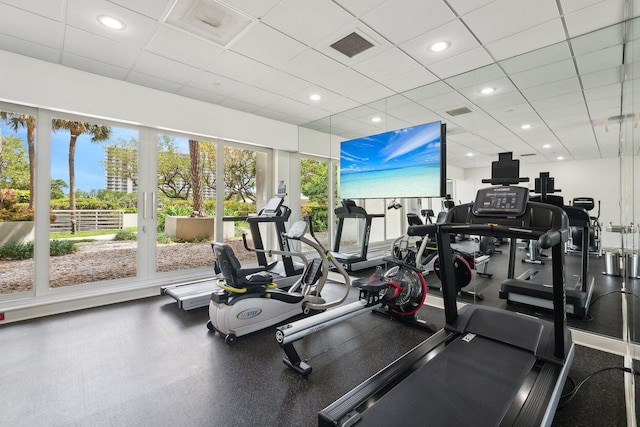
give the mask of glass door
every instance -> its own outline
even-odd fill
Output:
[[[86,284],[94,285],[125,281],[138,275],[137,255],[138,247],[137,235],[138,229],[138,149],[139,131],[117,124],[108,123],[88,118],[56,114],[51,121],[50,150],[50,167],[51,185],[49,239],[50,252],[49,265],[49,288],[58,288]]]

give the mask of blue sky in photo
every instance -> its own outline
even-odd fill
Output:
[[[394,169],[426,165],[435,165],[440,163],[440,121],[388,132],[342,142],[340,154],[340,173],[344,174]]]

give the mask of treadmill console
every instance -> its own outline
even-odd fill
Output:
[[[481,217],[520,217],[526,213],[528,197],[528,188],[513,186],[497,186],[479,190],[475,201],[472,207],[472,211],[473,215]]]

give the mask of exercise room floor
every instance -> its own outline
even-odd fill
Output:
[[[295,345],[313,368],[311,375],[304,380],[282,364],[283,353],[275,341],[273,328],[240,338],[232,348],[206,329],[208,314],[206,308],[188,312],[180,310],[171,298],[158,297],[10,324],[0,328],[1,369],[0,374],[0,424],[6,426],[310,426],[317,425],[317,412],[426,338],[431,334],[370,313],[349,320],[307,337]],[[586,384],[571,404],[557,413],[554,426],[626,426],[622,373],[609,370]],[[622,366],[623,358],[579,346],[569,375],[576,381],[603,367]],[[440,327],[444,321],[443,311],[425,306],[419,316]],[[401,425],[429,425],[428,418],[407,421],[411,414],[397,414]],[[353,291],[350,300],[357,298]]]

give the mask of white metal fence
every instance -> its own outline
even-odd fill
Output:
[[[123,229],[123,224],[124,210],[51,210],[56,217],[56,221],[50,224],[50,232],[60,233],[76,231],[109,230],[119,230]]]

